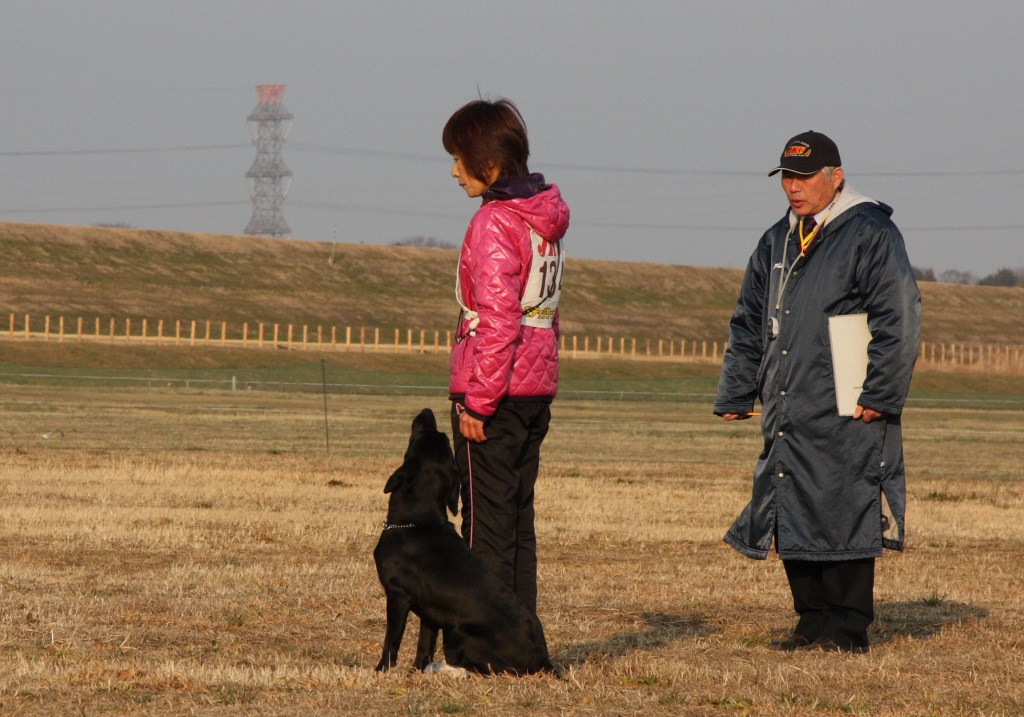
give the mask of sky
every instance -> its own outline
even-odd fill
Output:
[[[0,220],[81,225],[118,224],[161,230],[242,234],[253,212],[245,173],[256,157],[247,117],[257,104],[257,84],[285,83],[284,106],[295,116],[281,156],[293,174],[283,213],[294,239],[387,245],[420,236],[458,246],[475,206],[450,176],[451,160],[440,144],[441,130],[451,113],[470,99],[508,97],[518,104],[530,131],[531,167],[559,186],[572,211],[566,246],[569,257],[742,268],[764,230],[788,208],[777,177],[768,178],[788,137],[811,128],[829,135],[839,145],[849,185],[891,206],[915,267],[971,272],[979,278],[1005,267],[1024,268],[1024,4],[1018,0],[700,1],[557,0],[508,2],[440,0],[420,1],[102,0],[1,0],[0,50],[2,101]]]

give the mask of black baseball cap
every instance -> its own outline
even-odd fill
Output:
[[[835,143],[824,134],[812,130],[796,135],[787,142],[781,155],[779,165],[769,172],[769,177],[783,170],[803,175],[812,175],[826,167],[841,167],[841,161],[839,151]]]

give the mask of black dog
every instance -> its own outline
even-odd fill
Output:
[[[377,571],[387,597],[387,624],[382,657],[375,670],[384,671],[395,665],[410,610],[420,618],[420,630],[414,666],[421,671],[430,665],[436,646],[438,630],[442,632],[444,657],[448,665],[480,673],[531,673],[552,669],[542,628],[537,616],[473,554],[448,520],[447,508],[456,514],[459,500],[459,479],[448,436],[438,431],[434,414],[426,408],[413,420],[410,442],[402,465],[389,478],[383,492],[390,494],[387,521],[374,553]]]

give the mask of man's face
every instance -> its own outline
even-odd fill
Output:
[[[787,171],[782,172],[781,184],[794,213],[800,216],[811,216],[821,211],[830,204],[843,180],[843,168],[836,168],[831,177],[827,177],[824,171],[819,171],[811,175],[802,175]]]

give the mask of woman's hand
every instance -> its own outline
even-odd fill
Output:
[[[486,440],[484,432],[484,422],[471,416],[468,412],[463,412],[459,417],[460,424],[459,425],[461,435],[468,440],[475,442],[482,442]]]

